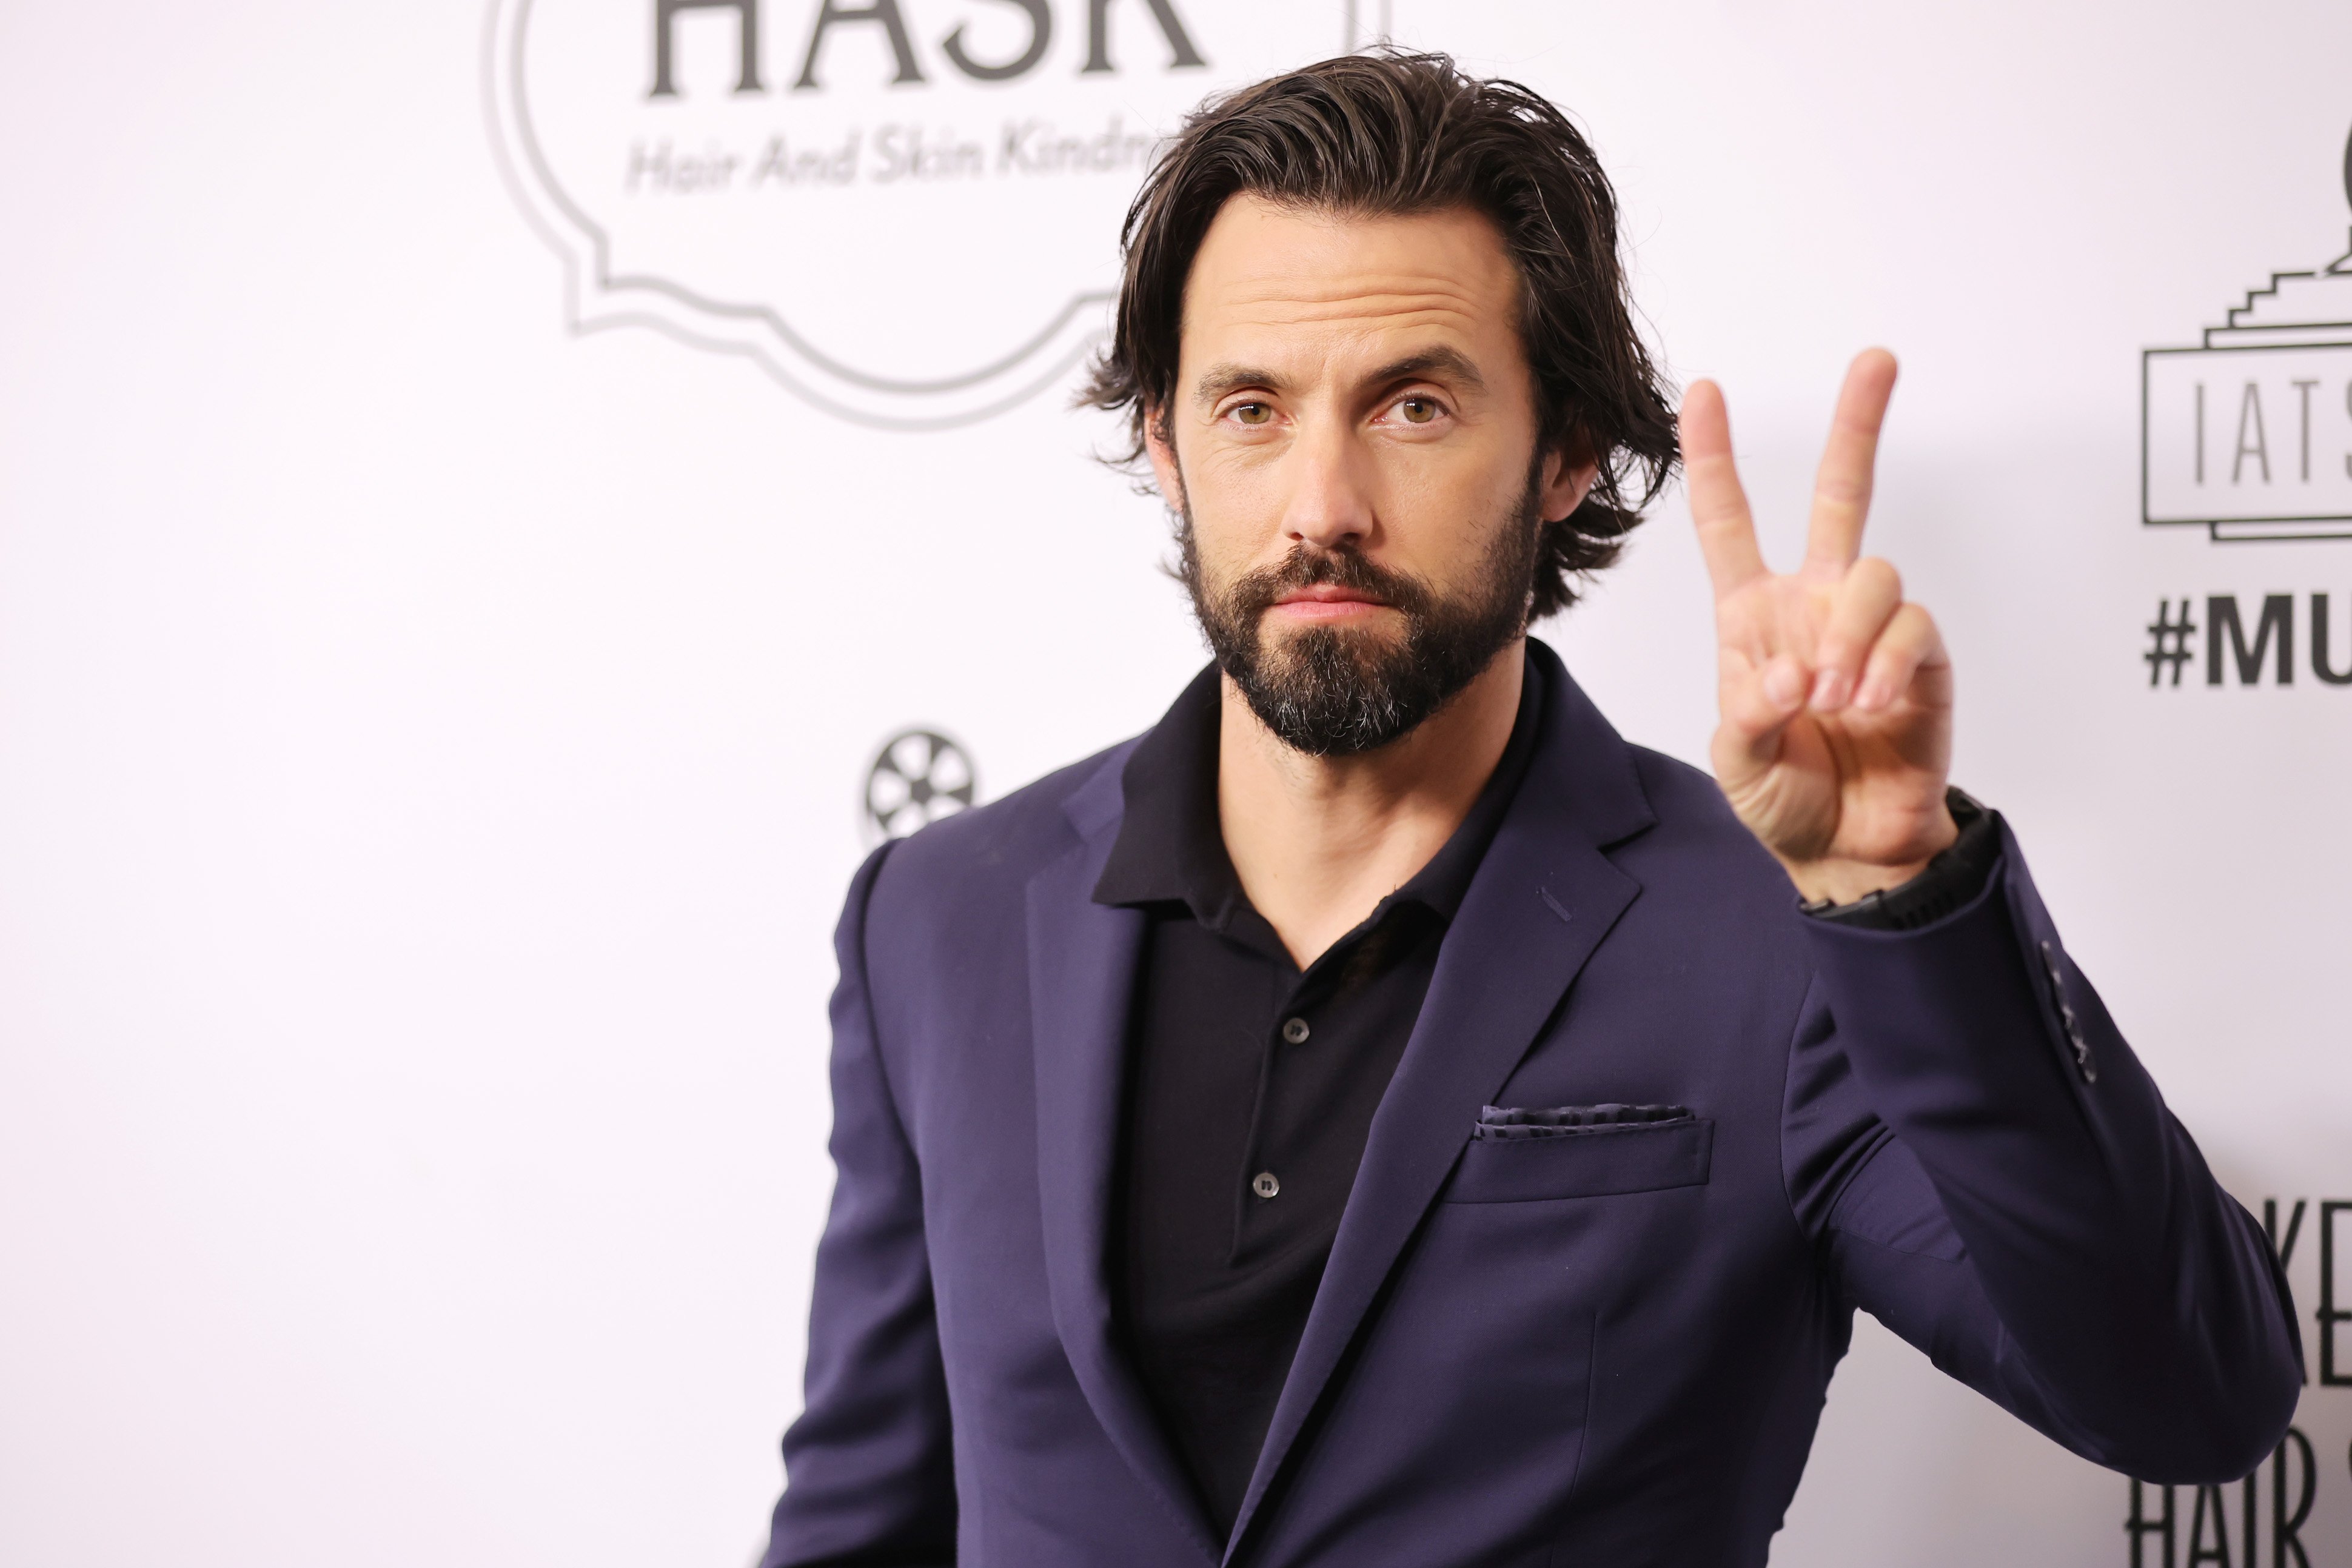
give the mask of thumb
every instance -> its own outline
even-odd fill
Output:
[[[1790,721],[1803,710],[1808,673],[1793,656],[1782,653],[1756,665],[1743,659],[1727,659],[1719,689],[1720,724],[1710,750],[1717,777],[1727,790],[1735,790],[1779,762]]]

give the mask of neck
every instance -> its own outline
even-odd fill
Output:
[[[1514,639],[1465,689],[1412,731],[1375,752],[1348,757],[1314,757],[1287,747],[1258,720],[1229,677],[1223,683],[1217,804],[1224,844],[1244,891],[1303,969],[1429,861],[1459,826],[1501,759],[1516,720],[1524,678],[1524,639]]]

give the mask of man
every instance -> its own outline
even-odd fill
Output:
[[[2221,1191],[2063,949],[2002,821],[1947,785],[1953,677],[1932,621],[1859,546],[1893,360],[1862,354],[1840,397],[1801,568],[1775,576],[1759,558],[1717,389],[1701,381],[1682,402],[1679,446],[1717,597],[1722,673],[1715,780],[1622,742],[1526,626],[1609,560],[1676,458],[1675,428],[1629,319],[1609,186],[1576,131],[1541,99],[1424,56],[1330,60],[1213,103],[1174,142],[1129,214],[1123,297],[1092,396],[1125,414],[1181,528],[1181,569],[1215,659],[1149,734],[877,854],[856,877],[840,931],[834,1076],[838,1189],[818,1260],[806,1392],[766,1563],[1065,1565],[1763,1563],[1858,1306],[2074,1452],[2152,1480],[2217,1482],[2246,1473],[2278,1441],[2300,1388],[2287,1290],[2257,1226]]]

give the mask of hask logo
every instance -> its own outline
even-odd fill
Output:
[[[1101,332],[1116,287],[1118,226],[1158,146],[1209,94],[1355,47],[1356,5],[1320,0],[492,0],[485,58],[487,107],[503,174],[529,218],[565,261],[568,321],[577,331],[649,327],[692,346],[746,359],[806,402],[862,423],[925,429],[982,419],[1061,381]]]
[[[2352,251],[2322,269],[2277,273],[2205,331],[2200,346],[2146,350],[2143,356],[2143,521],[2151,525],[2193,524],[2206,527],[2215,541],[2352,538]],[[2347,144],[2344,173],[2347,199],[2352,201],[2352,142]]]

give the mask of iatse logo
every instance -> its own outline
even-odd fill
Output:
[[[2142,521],[2149,526],[2203,526],[2215,542],[2352,538],[2352,251],[2321,269],[2274,273],[2193,346],[2143,350],[2142,413]],[[2233,592],[2160,597],[2141,653],[2150,689],[2192,687],[2294,687],[2306,666],[2297,648],[2299,628],[2311,686],[2352,689],[2352,644],[2329,591],[2241,596]],[[2352,142],[2347,142],[2343,171],[2347,200],[2352,200]]]
[[[995,413],[1059,380],[1098,334],[1116,284],[1116,236],[1124,209],[1163,137],[1207,94],[1357,46],[1357,6],[1326,0],[1268,6],[1260,0],[493,0],[485,59],[487,106],[510,189],[566,265],[569,318],[575,330],[650,326],[693,345],[749,358],[778,382],[819,405],[861,422],[917,429],[961,424]]]
[[[2268,286],[2252,290],[2196,347],[2147,349],[2143,361],[2143,521],[2151,525],[2189,524],[2206,527],[2215,541],[2352,538],[2352,252],[2322,269],[2273,273]],[[2346,193],[2352,200],[2352,142],[2344,158]]]

